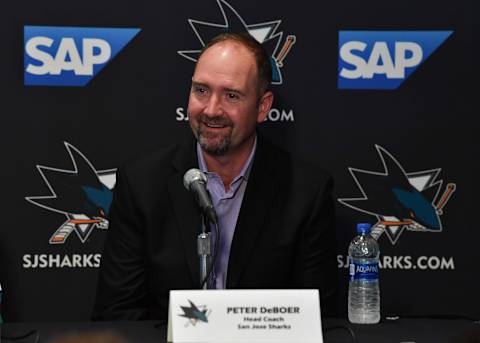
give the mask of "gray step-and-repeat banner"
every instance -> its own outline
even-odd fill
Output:
[[[81,187],[105,186],[109,191],[115,187],[115,169],[133,156],[190,135],[186,110],[190,79],[198,51],[207,40],[225,30],[249,31],[272,55],[275,102],[266,122],[259,128],[272,142],[329,171],[334,177],[337,220],[339,283],[339,311],[345,314],[348,271],[346,253],[356,222],[370,222],[380,229],[382,314],[433,314],[444,313],[478,315],[478,270],[480,229],[476,220],[478,183],[478,121],[473,112],[474,81],[473,6],[468,0],[450,1],[289,1],[189,0],[167,1],[107,1],[15,1],[2,5],[0,25],[4,43],[1,52],[1,145],[2,219],[0,233],[0,282],[3,288],[3,316],[6,321],[49,320],[86,320],[90,316],[103,244],[108,228],[108,194],[99,204],[83,203]]]

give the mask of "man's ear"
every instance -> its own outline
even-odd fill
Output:
[[[272,106],[274,97],[272,92],[270,91],[266,91],[262,96],[259,101],[257,123],[261,123],[264,122]]]

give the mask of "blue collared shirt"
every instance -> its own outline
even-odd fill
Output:
[[[207,175],[207,188],[211,195],[213,204],[217,214],[220,233],[220,238],[216,262],[213,275],[213,288],[222,289],[226,289],[226,279],[231,246],[237,221],[251,168],[256,148],[256,137],[255,139],[254,146],[245,164],[242,168],[240,172],[233,180],[228,191],[226,191],[222,180],[218,174],[208,171],[200,145],[197,142],[197,151],[199,169]],[[212,230],[212,247],[216,237],[215,230]]]

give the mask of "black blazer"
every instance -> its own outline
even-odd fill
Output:
[[[192,195],[183,187],[183,175],[189,168],[198,168],[195,141],[190,140],[184,144],[172,146],[143,157],[118,170],[110,216],[110,226],[102,257],[93,319],[103,320],[126,319],[167,319],[169,289],[199,289],[199,264],[196,252],[196,239],[200,229],[200,214]],[[333,203],[331,194],[332,180],[326,173],[298,160],[259,137],[256,152],[237,223],[231,248],[227,277],[227,288],[265,289],[270,288],[316,288],[320,290],[323,312],[327,300],[333,306],[332,296],[336,290],[337,276]]]

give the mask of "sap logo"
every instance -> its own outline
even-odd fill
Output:
[[[388,47],[386,42],[377,42],[374,44],[370,55],[368,61],[363,60],[362,57],[355,55],[354,51],[364,52],[368,44],[357,41],[353,41],[344,44],[340,51],[340,57],[344,60],[357,67],[351,70],[343,68],[340,73],[341,76],[348,79],[357,79],[361,77],[368,79],[372,79],[375,74],[385,74],[387,78],[393,79],[398,78],[405,78],[405,69],[417,66],[422,61],[423,53],[420,45],[412,42],[395,42],[395,56],[393,60],[389,52]],[[410,57],[406,57],[409,52]]]
[[[25,49],[24,60],[24,85],[73,86],[85,86],[112,59],[124,48],[127,43],[137,35],[140,29],[122,28],[100,28],[66,27],[24,26],[24,45]]]
[[[39,48],[44,47],[50,48],[55,40],[45,37],[34,37],[28,41],[25,48],[28,55],[38,61],[44,62],[39,66],[32,64],[28,64],[26,71],[31,74],[38,75],[44,75],[48,74],[55,75],[60,75],[62,71],[66,71],[73,70],[75,75],[88,75],[93,76],[93,64],[103,64],[109,60],[111,56],[111,48],[107,41],[99,39],[89,39],[87,38],[82,40],[83,58],[80,56],[73,38],[65,38],[61,39],[56,55],[53,57]],[[98,49],[99,53],[94,55],[94,48]]]
[[[339,31],[339,40],[338,88],[343,89],[396,89],[451,35],[454,31]]]

